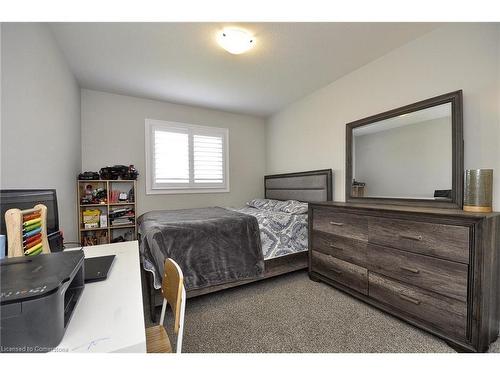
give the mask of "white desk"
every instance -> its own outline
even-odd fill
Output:
[[[138,241],[133,241],[113,244],[87,247],[83,248],[86,258],[116,254],[107,279],[103,281],[86,284],[82,294],[61,342],[55,351],[78,352],[146,352],[146,343],[139,258]]]

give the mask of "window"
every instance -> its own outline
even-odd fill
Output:
[[[147,194],[199,193],[210,192],[229,192],[228,161],[228,129],[146,119],[146,184]]]

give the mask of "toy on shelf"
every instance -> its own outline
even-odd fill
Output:
[[[124,166],[126,165],[117,165],[113,166],[109,166],[101,168],[99,172],[101,179],[106,180],[119,180],[117,179],[126,180],[136,180],[139,174],[137,170],[135,169],[134,165]]]
[[[82,243],[81,241],[82,246],[93,246],[102,244],[106,244],[108,243],[108,239],[107,232],[101,231],[99,232],[93,232],[85,234],[82,237]]]
[[[99,173],[95,172],[88,171],[84,172],[83,172],[78,175],[78,180],[99,180],[100,178]]]
[[[121,242],[130,241],[134,240],[134,231],[132,230],[126,230],[125,232],[120,235],[116,237],[112,238],[110,242],[113,243]],[[123,229],[119,229],[122,230],[123,232]]]
[[[5,214],[5,219],[7,232],[8,252],[8,257],[32,256],[44,253],[50,253],[50,249],[48,241],[46,226],[47,209],[46,205],[38,204],[34,208],[25,210],[15,209],[9,209]]]
[[[126,207],[120,208],[110,210],[108,217],[109,216],[110,225],[112,226],[129,225],[133,225],[135,222],[135,212],[133,207]]]
[[[100,226],[100,219],[101,211],[97,209],[87,209],[82,212],[82,219],[84,226],[85,229],[99,228]]]
[[[107,202],[107,190],[101,187],[95,189],[94,190],[92,185],[91,184],[87,184],[83,193],[83,195],[80,202],[82,204],[106,204]]]

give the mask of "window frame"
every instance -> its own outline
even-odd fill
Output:
[[[207,193],[226,193],[230,192],[229,179],[229,129],[225,128],[206,126],[170,121],[150,119],[145,119],[145,143],[146,165],[146,195],[163,194],[184,194]],[[155,178],[154,141],[154,133],[155,129],[174,130],[188,134],[189,150],[189,183],[184,185],[180,184],[173,186],[170,184],[158,184],[154,182]],[[194,183],[194,164],[193,135],[222,136],[223,140],[223,183],[216,186],[209,184]]]

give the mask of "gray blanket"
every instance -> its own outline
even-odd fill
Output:
[[[138,218],[140,239],[140,248],[144,269],[153,272],[155,283],[155,288],[160,288],[164,262],[167,257],[174,259],[183,270],[185,287],[190,290],[217,285],[233,281],[258,277],[262,275],[264,270],[264,262],[257,219],[252,216],[218,207],[207,208],[154,211],[143,214]]]

